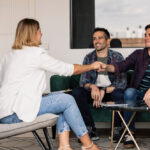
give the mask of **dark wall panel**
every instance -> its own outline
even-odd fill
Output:
[[[92,43],[92,33],[95,26],[95,0],[70,0],[70,38],[71,48],[87,48],[91,47]]]

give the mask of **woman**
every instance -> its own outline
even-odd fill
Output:
[[[95,69],[99,70],[100,66],[100,62],[96,62],[90,65],[84,65],[86,66],[68,64],[55,59],[48,55],[46,51],[39,47],[41,43],[41,35],[40,27],[38,21],[31,19],[25,18],[19,22],[17,27],[15,39],[14,43],[12,47],[12,51],[7,55],[1,64],[0,101],[0,123],[15,123],[23,121],[28,122],[32,121],[38,116],[46,113],[50,113],[59,114],[59,117],[57,123],[59,138],[59,150],[72,150],[69,144],[69,132],[71,127],[72,129],[83,144],[82,150],[101,150],[96,145],[92,143],[87,133],[87,130],[82,119],[81,115],[75,102],[72,96],[65,94],[59,92],[42,97],[42,94],[45,89],[46,85],[46,71],[50,71],[60,75],[69,75],[76,74]],[[75,119],[78,118],[78,121]]]

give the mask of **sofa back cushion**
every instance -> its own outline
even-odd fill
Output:
[[[71,76],[70,83],[70,89],[74,89],[74,88],[79,86],[80,77],[80,73],[79,75],[75,75]]]
[[[70,89],[70,81],[71,77],[70,76],[66,77],[64,76],[55,75],[51,76],[50,80],[50,84],[51,92],[65,90]]]
[[[50,82],[51,92],[63,90],[70,89],[72,89],[78,86],[79,86],[80,74],[79,75],[75,75],[69,76],[65,77],[67,76],[63,76],[55,75],[51,76]],[[133,71],[131,70],[127,72],[127,83],[129,86],[129,84]]]

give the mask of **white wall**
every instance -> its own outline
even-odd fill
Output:
[[[40,1],[42,0],[37,0],[36,7],[36,14],[39,21],[40,19],[41,25],[41,27],[44,34],[43,39],[44,41],[42,42],[48,42],[49,46],[49,50],[52,56],[53,55],[55,57],[60,59],[66,61],[73,63],[82,63],[82,59],[84,56],[89,50],[72,50],[68,47],[70,47],[69,41],[70,41],[69,37],[70,38],[69,32],[70,28],[69,24],[70,22],[69,17],[70,19],[69,8],[69,0],[48,0]],[[41,11],[44,10],[45,8],[45,11]]]
[[[34,2],[34,0],[0,0],[0,58],[4,56],[3,55],[9,51],[12,45],[15,32],[16,26],[19,20],[25,17],[34,17],[33,9],[35,5]]]
[[[13,42],[13,40],[17,23],[23,18],[26,17],[30,17],[35,18],[39,21],[41,25],[41,29],[43,33],[43,46],[46,47],[51,55],[57,58],[67,62],[73,63],[77,63],[81,64],[85,55],[93,49],[70,49],[70,37],[69,33],[70,29],[70,22],[69,17],[70,19],[69,7],[70,5],[69,0],[0,0],[0,21],[1,19],[0,28],[0,58],[8,51],[9,51]],[[135,49],[117,49],[117,51],[120,51],[126,57],[129,53],[133,51]],[[49,75],[51,75],[52,74],[48,74],[48,81],[49,79]],[[47,91],[49,91],[49,88],[47,88]]]

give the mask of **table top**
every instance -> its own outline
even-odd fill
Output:
[[[128,104],[111,104],[101,103],[101,107],[107,109],[113,110],[126,111],[146,111],[150,112],[150,108],[148,107],[143,106],[139,107],[129,107]]]

